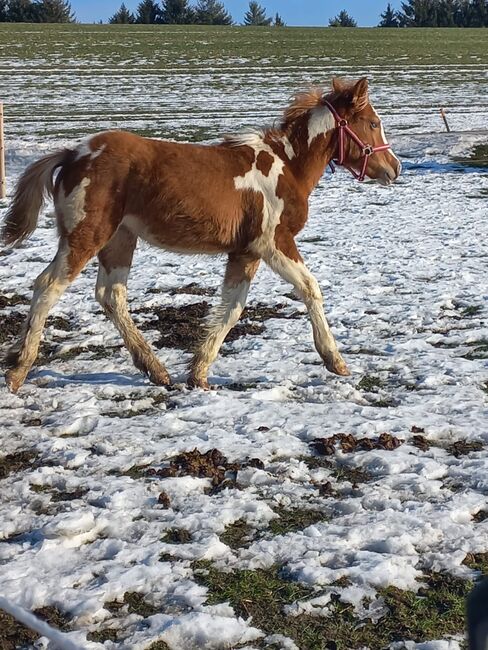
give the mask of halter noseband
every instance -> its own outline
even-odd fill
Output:
[[[341,117],[329,102],[325,100],[325,105],[329,108],[335,120],[336,126],[339,130],[339,155],[338,159],[330,162],[329,164],[333,172],[336,170],[334,164],[343,166],[349,170],[358,181],[363,181],[366,175],[366,170],[370,156],[377,152],[390,149],[391,145],[387,143],[373,147],[372,145],[366,144],[360,139],[348,125],[347,120]],[[344,163],[345,155],[345,138],[346,134],[357,144],[362,151],[364,157],[360,174],[352,168]]]

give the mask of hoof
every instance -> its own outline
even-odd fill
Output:
[[[206,378],[198,378],[190,376],[187,381],[187,386],[192,389],[194,388],[198,388],[202,389],[206,391],[210,391],[211,387]]]
[[[325,365],[328,371],[336,375],[341,376],[350,376],[351,374],[345,362],[342,357],[338,356],[329,361],[325,361]]]
[[[169,386],[172,384],[171,379],[168,373],[164,372],[166,373],[150,374],[149,377],[150,381],[154,384],[160,386]]]
[[[17,370],[8,370],[5,375],[5,379],[7,387],[11,393],[16,394],[25,381],[26,373],[22,371],[20,372]]]

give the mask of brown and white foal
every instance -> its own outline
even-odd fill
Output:
[[[356,173],[390,185],[399,175],[401,166],[387,144],[380,119],[369,102],[367,79],[349,85],[335,78],[331,92],[325,95],[318,88],[297,96],[285,112],[280,127],[230,137],[215,146],[168,142],[141,137],[127,132],[112,131],[95,134],[77,148],[54,153],[29,166],[21,178],[3,226],[2,237],[5,244],[16,245],[34,232],[45,195],[54,198],[60,244],[52,263],[37,277],[29,315],[18,344],[12,349],[5,383],[13,393],[20,389],[35,359],[48,312],[91,258],[98,254],[99,264],[96,297],[121,334],[135,364],[154,384],[169,384],[169,375],[137,328],[128,311],[126,283],[138,237],[161,248],[179,253],[228,255],[220,305],[211,310],[205,336],[195,351],[190,367],[189,385],[208,388],[207,374],[227,333],[237,322],[244,307],[249,287],[261,260],[292,285],[305,304],[310,315],[315,345],[328,370],[340,376],[349,374],[324,315],[323,299],[317,282],[303,262],[294,239],[308,219],[308,197],[333,159]]]

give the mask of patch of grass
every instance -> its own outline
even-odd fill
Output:
[[[488,144],[477,144],[473,149],[469,156],[454,156],[453,159],[456,162],[468,167],[488,167]]]
[[[34,642],[38,639],[40,635],[26,627],[4,611],[0,609],[0,650],[19,650],[20,648],[31,647]],[[40,619],[47,622],[58,630],[65,631],[69,631],[69,618],[55,607],[50,606],[46,606],[33,611],[33,613]]]
[[[39,485],[31,484],[30,487],[31,490],[36,493],[48,493],[51,497],[51,501],[55,502],[64,501],[69,501],[81,498],[89,491],[85,488],[78,488],[72,491],[65,491],[59,490],[50,486],[43,485]]]
[[[226,573],[220,572],[207,561],[194,564],[195,578],[209,589],[208,604],[228,602],[232,605],[237,615],[246,618],[252,616],[252,624],[268,634],[281,634],[292,639],[303,650],[325,650],[331,648],[338,650],[350,650],[366,647],[370,650],[382,650],[393,642],[407,639],[420,642],[462,633],[465,625],[464,618],[465,599],[473,583],[445,574],[430,574],[425,577],[425,585],[417,593],[402,591],[393,587],[380,590],[379,595],[383,597],[388,613],[376,624],[367,619],[362,621],[357,620],[350,605],[336,601],[330,605],[331,615],[326,617],[316,617],[308,615],[288,616],[283,612],[284,606],[299,600],[307,599],[317,594],[302,585],[286,580],[278,568],[252,570],[242,570]]]
[[[352,467],[345,465],[337,465],[334,469],[332,473],[335,479],[340,482],[348,482],[352,484],[353,488],[357,488],[360,483],[365,483],[371,481],[373,477],[370,473],[363,469]]]
[[[369,375],[364,375],[361,379],[357,385],[356,384],[356,389],[361,390],[367,392],[378,392],[379,389],[383,387],[383,383],[380,378],[375,376]]]
[[[254,530],[245,520],[239,519],[226,527],[223,533],[219,536],[221,541],[232,549],[236,549],[241,547],[251,540],[254,533]]]
[[[31,646],[39,637],[39,635],[17,621],[16,619],[0,609],[0,650],[17,650],[17,648],[25,646]]]
[[[147,602],[144,598],[144,594],[137,592],[126,592],[123,597],[123,601],[112,601],[104,603],[104,608],[111,612],[112,614],[116,615],[124,608],[126,608],[129,614],[136,614],[145,618],[153,615],[159,612],[159,609]]]
[[[25,296],[22,296],[18,294],[14,294],[10,296],[0,295],[0,309],[2,310],[6,308],[6,307],[10,307],[18,305],[27,305],[30,303],[30,299]]]
[[[203,287],[194,282],[187,285],[169,290],[169,295],[177,295],[181,294],[202,296],[200,295],[212,296],[216,294],[217,290],[213,287]]]
[[[161,541],[168,543],[175,544],[184,544],[189,543],[193,540],[191,534],[188,530],[179,528],[174,528],[166,531]]]
[[[470,305],[464,308],[463,309],[461,315],[466,317],[475,316],[482,312],[483,310],[483,306],[481,305]]]
[[[488,552],[484,552],[486,553],[467,554],[464,560],[463,559],[463,564],[474,570],[479,571],[484,575],[488,575]]]
[[[451,445],[446,448],[446,451],[451,454],[458,458],[462,456],[467,455],[473,452],[481,451],[485,445],[480,441],[470,441],[458,440]]]
[[[170,648],[164,641],[160,640],[153,643],[149,646],[148,646],[143,650],[170,650]]]
[[[123,472],[116,470],[112,470],[108,473],[123,476],[128,476],[135,480],[143,478],[147,476],[147,472],[150,465],[146,464],[144,465],[135,465],[131,467],[127,470]]]
[[[311,525],[321,521],[325,521],[326,517],[323,512],[318,510],[294,509],[288,509],[282,508],[274,511],[279,515],[279,519],[274,519],[270,522],[269,527],[270,532],[274,535],[284,535],[291,532],[296,532],[304,529]]]
[[[23,450],[0,458],[0,479],[6,478],[10,473],[17,473],[31,468],[34,461],[38,456],[37,452],[30,450]]]
[[[96,642],[100,643],[104,643],[106,641],[117,641],[118,639],[119,630],[115,628],[107,628],[95,631],[87,633],[87,640]]]
[[[479,341],[473,342],[466,344],[473,349],[461,356],[464,358],[470,360],[484,359],[488,358],[488,339],[480,339]]]

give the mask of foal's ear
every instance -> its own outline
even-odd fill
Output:
[[[333,77],[332,80],[332,89],[337,93],[341,93],[347,88],[347,84],[341,78],[337,77]]]
[[[368,92],[368,80],[364,77],[359,80],[352,88],[352,100],[351,102],[356,113],[364,109],[367,105],[369,101]]]

